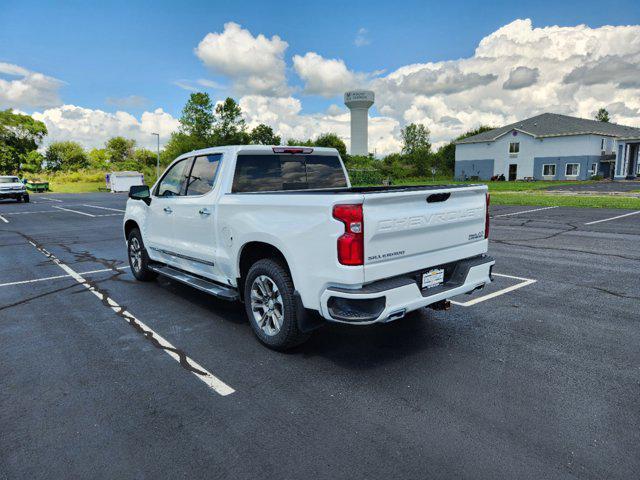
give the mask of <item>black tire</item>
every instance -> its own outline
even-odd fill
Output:
[[[23,197],[20,196],[16,197],[16,201],[17,203],[21,203],[22,202],[22,198]]]
[[[150,270],[148,267],[150,261],[140,233],[139,229],[135,228],[129,234],[127,240],[128,258],[132,273],[137,280],[142,281],[152,281],[157,277],[157,273]],[[139,248],[139,257],[133,253]]]
[[[25,203],[29,203],[30,201],[30,196],[27,194],[23,196],[23,202]]]
[[[244,286],[244,292],[245,310],[250,324],[255,334],[262,343],[271,349],[282,351],[290,349],[301,344],[309,338],[310,334],[301,332],[298,327],[294,294],[294,285],[288,272],[281,264],[273,259],[262,259],[253,264],[247,275]],[[268,283],[265,278],[271,281],[277,288],[272,290],[280,300],[271,306],[273,316],[277,317],[280,324],[278,331],[274,328],[276,320],[272,318],[264,321],[264,328],[260,325],[254,314],[254,306],[261,303],[257,297],[255,304],[252,300],[252,294],[255,287],[255,293],[260,294],[259,282]],[[261,316],[266,310],[257,308],[256,315]],[[260,276],[261,280],[254,284]]]

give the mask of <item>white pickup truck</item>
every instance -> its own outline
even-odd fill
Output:
[[[304,342],[311,331],[327,321],[363,325],[400,319],[408,312],[427,306],[445,308],[450,297],[478,289],[490,282],[494,260],[487,255],[489,219],[487,187],[483,185],[364,187],[352,187],[337,150],[327,148],[252,146],[213,147],[184,154],[173,162],[150,190],[147,186],[131,186],[124,219],[124,230],[132,273],[138,280],[147,281],[161,274],[224,299],[243,301],[250,324],[259,339],[269,347],[283,350]]]
[[[5,199],[14,199],[18,202],[25,201],[23,202],[28,203],[30,198],[25,186],[17,176],[0,176],[0,200]]]

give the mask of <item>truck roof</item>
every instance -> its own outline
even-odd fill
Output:
[[[225,153],[236,154],[241,152],[246,153],[253,153],[260,154],[273,153],[273,148],[313,148],[313,153],[323,155],[337,155],[338,151],[334,148],[324,147],[293,146],[283,145],[231,145],[229,146],[219,146],[200,149],[185,153],[176,158],[176,159],[184,158],[196,155],[203,155],[217,153]]]

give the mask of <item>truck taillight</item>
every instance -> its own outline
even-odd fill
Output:
[[[341,264],[353,266],[364,264],[364,236],[363,213],[362,204],[335,205],[333,209],[333,217],[345,224],[345,233],[338,238],[337,245],[337,249],[338,259]]]
[[[490,226],[489,208],[490,204],[490,195],[487,191],[486,196],[486,207],[485,228],[485,239],[488,239],[489,236]]]

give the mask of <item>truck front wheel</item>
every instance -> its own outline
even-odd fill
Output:
[[[270,348],[281,351],[289,349],[302,343],[309,338],[309,334],[299,331],[296,313],[293,282],[287,270],[279,263],[272,259],[262,259],[253,264],[248,273],[244,287],[245,308],[251,327],[260,341]]]
[[[127,239],[129,264],[131,268],[132,273],[137,280],[144,281],[150,281],[156,278],[157,274],[148,268],[149,260],[140,232],[136,227],[129,234]]]

